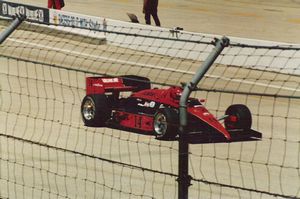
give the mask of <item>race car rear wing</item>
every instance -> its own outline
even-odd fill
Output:
[[[123,83],[123,79],[119,77],[87,77],[86,80],[86,93],[87,95],[96,94],[103,94],[107,92],[115,92],[128,91],[132,91],[136,88],[132,86],[127,86]]]

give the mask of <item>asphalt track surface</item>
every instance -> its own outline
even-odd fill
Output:
[[[0,122],[1,166],[0,196],[11,198],[88,198],[155,198],[176,198],[176,177],[167,174],[176,174],[178,149],[177,142],[158,141],[151,136],[103,128],[84,128],[79,114],[80,104],[85,93],[84,70],[102,73],[120,74],[134,72],[137,68],[124,62],[120,68],[113,68],[114,61],[102,60],[98,56],[106,56],[113,60],[127,60],[143,57],[137,61],[142,64],[151,62],[161,64],[173,62],[177,67],[182,61],[107,45],[96,45],[69,39],[57,38],[50,34],[43,34],[26,31],[17,31],[14,36],[6,41],[5,46],[1,48],[1,103]],[[263,191],[259,193],[193,181],[194,185],[190,187],[190,198],[274,198],[263,193],[264,191],[286,196],[299,194],[299,175],[299,131],[300,127],[298,112],[300,105],[297,99],[276,98],[200,92],[197,96],[208,99],[206,105],[215,114],[220,116],[227,106],[233,103],[246,103],[254,113],[254,128],[264,132],[264,138],[258,142],[205,144],[195,143],[190,145],[190,172],[196,179],[239,187],[244,187]],[[268,2],[254,4],[253,1],[218,1],[214,4],[203,1],[178,1],[174,4],[167,1],[161,1],[161,18],[164,23],[171,27],[177,24],[162,12],[170,13],[184,9],[183,16],[188,17],[190,12],[205,15],[210,20],[215,17],[221,21],[228,17],[228,13],[233,13],[225,9],[226,16],[220,18],[221,12],[204,11],[204,5],[221,9],[221,5],[234,4],[233,9],[242,10],[241,5],[247,5],[246,11],[239,11],[239,15],[231,20],[243,19],[264,29],[256,29],[249,35],[249,26],[245,25],[241,28],[229,29],[224,34],[247,37],[299,43],[299,35],[282,36],[288,32],[282,30],[273,35],[268,28],[252,21],[254,9],[249,13],[250,8],[264,7],[274,17],[280,10],[293,12],[298,6],[297,1],[289,1],[284,4],[274,0],[271,6]],[[142,3],[138,1],[94,1],[82,3],[74,1],[71,3],[67,2],[66,10],[89,14],[100,13],[98,9],[100,3],[106,12],[103,16],[118,19],[127,19],[124,13],[129,9],[138,12]],[[175,84],[190,78],[190,74],[180,78],[156,78],[161,71],[152,69],[150,75],[148,70],[139,69],[139,75],[147,75],[157,82]],[[210,25],[211,29],[195,28],[191,22],[183,17],[178,17],[180,24],[185,24],[188,30],[219,34],[223,34]],[[290,33],[297,32],[293,26],[299,26],[296,20],[298,12],[291,16],[285,16],[285,19],[295,19],[284,23],[289,29]],[[9,60],[4,56],[10,56],[31,60],[31,62]],[[190,69],[195,70],[199,63],[186,60],[186,65],[194,66]],[[77,72],[50,66],[55,65],[78,70]],[[145,168],[144,170],[128,167],[127,164]],[[41,2],[29,1],[22,2],[41,5]],[[166,176],[149,170],[167,172]],[[214,69],[212,75],[219,75],[220,71]],[[294,83],[299,84],[299,78],[295,78]],[[234,26],[230,20],[226,26]],[[282,79],[287,79],[289,75],[283,75]],[[123,164],[112,164],[109,160]],[[168,77],[168,72],[160,76]],[[277,23],[283,23],[281,18]],[[262,17],[262,21],[269,19]],[[28,42],[33,40],[39,43]],[[274,25],[274,29],[279,27]],[[245,73],[250,73],[245,69]]]

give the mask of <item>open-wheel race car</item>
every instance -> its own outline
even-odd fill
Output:
[[[82,117],[85,125],[91,127],[104,127],[119,128],[131,131],[141,131],[147,134],[154,135],[160,139],[173,139],[178,135],[179,121],[179,101],[183,89],[180,87],[172,87],[161,89],[151,88],[150,80],[144,77],[131,75],[116,77],[86,77],[86,95],[82,101],[81,108]],[[231,105],[227,109],[224,116],[218,119],[205,108],[202,100],[194,98],[189,98],[187,104],[188,119],[187,132],[191,134],[200,134],[212,137],[222,137],[228,141],[232,140],[233,135],[251,131],[252,119],[251,113],[247,106],[240,104]],[[130,92],[128,98],[120,94],[123,92]],[[259,137],[262,135],[257,132]]]

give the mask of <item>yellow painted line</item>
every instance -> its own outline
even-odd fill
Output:
[[[231,14],[235,16],[248,17],[259,18],[260,16],[254,13],[239,12],[235,12],[237,13],[233,13]]]
[[[296,24],[300,24],[300,18],[296,19],[288,19],[288,22]]]
[[[129,0],[113,0],[114,2],[119,3],[129,3]]]
[[[190,9],[191,11],[202,12],[210,12],[211,10],[198,7],[191,7]]]

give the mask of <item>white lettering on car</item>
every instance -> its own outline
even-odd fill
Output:
[[[136,104],[139,106],[153,108],[155,107],[155,102],[153,101],[149,102],[144,102],[144,104],[140,103]]]
[[[105,78],[107,79],[102,79],[103,83],[115,83],[119,82],[119,79],[117,78]]]
[[[103,87],[103,85],[99,83],[96,83],[91,86],[99,87]]]

